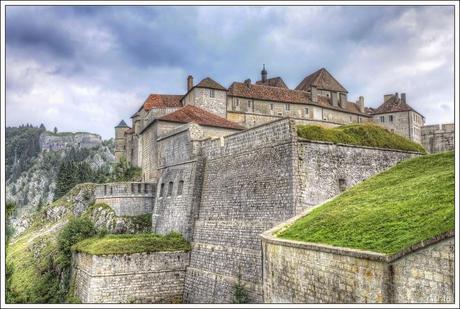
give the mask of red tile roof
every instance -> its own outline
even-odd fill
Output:
[[[325,68],[322,68],[317,71],[305,77],[301,82],[295,89],[300,90],[309,91],[312,86],[319,88],[318,89],[334,91],[340,92],[344,92],[349,93]]]
[[[206,77],[206,78],[202,80],[196,85],[193,87],[205,88],[209,88],[213,89],[226,91],[227,89],[212,79],[208,77]]]
[[[182,95],[174,95],[154,94],[150,94],[143,104],[139,110],[139,112],[142,108],[146,111],[148,111],[154,108],[161,108],[178,107],[182,107],[182,104],[180,100],[182,97]]]
[[[242,129],[246,129],[234,122],[230,121],[226,119],[204,110],[198,107],[191,105],[187,105],[181,108],[176,111],[161,117],[157,119],[159,120],[184,123],[194,122],[200,125],[242,130]]]
[[[372,114],[379,114],[395,112],[413,111],[416,112],[421,115],[421,114],[416,111],[404,101],[399,97],[395,95],[393,95],[383,103],[377,108],[369,112]]]
[[[304,91],[299,91],[281,88],[262,85],[252,84],[247,85],[247,84],[238,82],[234,82],[229,88],[228,95],[239,97],[282,102],[291,103],[309,103],[309,94]]]
[[[286,85],[281,77],[273,77],[275,78],[271,78],[267,79],[264,83],[262,80],[256,81],[256,84],[259,85],[263,85],[267,86],[278,87],[288,89],[287,85]]]
[[[318,102],[313,102],[310,97],[310,93],[305,91],[293,90],[276,87],[250,84],[249,86],[244,83],[235,82],[229,87],[228,95],[238,97],[272,101],[279,102],[305,104],[315,105],[330,109],[364,115],[367,116],[365,113],[361,113],[357,104],[352,102],[347,102],[344,108],[337,106],[333,106],[330,99],[322,96],[318,96]]]

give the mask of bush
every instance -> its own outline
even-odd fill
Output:
[[[61,260],[62,266],[69,266],[71,259],[71,247],[78,242],[90,237],[94,236],[96,233],[95,228],[93,222],[86,218],[74,218],[76,219],[71,219],[59,234],[57,239],[58,243],[58,248],[61,254],[62,258]]]
[[[130,162],[128,162],[124,156],[120,158],[120,159],[116,164],[114,168],[114,171],[112,177],[112,181],[118,182],[129,181],[135,181],[140,180],[141,175],[142,171],[141,168],[133,166]]]

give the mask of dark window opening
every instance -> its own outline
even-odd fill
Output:
[[[163,197],[164,191],[164,183],[162,183],[160,187],[160,191],[159,196],[160,198]]]
[[[173,186],[173,182],[169,182],[168,187],[168,191],[167,196],[171,196],[172,194]]]
[[[346,183],[345,179],[339,179],[339,188],[340,192],[342,192],[346,190]]]
[[[183,186],[184,182],[183,180],[180,180],[178,186],[177,196],[178,195],[182,195],[183,190]]]

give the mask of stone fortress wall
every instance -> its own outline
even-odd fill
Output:
[[[455,124],[437,124],[435,125],[426,125],[421,128],[421,133],[422,139],[421,143],[426,150],[430,153],[443,152],[441,151],[455,150]]]
[[[229,303],[233,301],[234,285],[240,275],[242,282],[249,294],[250,302],[257,303],[268,302],[270,298],[264,298],[264,279],[262,243],[258,235],[276,225],[338,194],[345,189],[406,159],[419,155],[418,153],[304,140],[297,137],[295,120],[285,118],[244,131],[221,136],[230,132],[215,132],[215,138],[205,138],[211,129],[191,123],[170,130],[156,137],[155,142],[158,151],[156,189],[144,196],[143,192],[135,192],[137,185],[122,184],[120,188],[112,186],[112,195],[107,193],[110,187],[98,186],[96,193],[98,202],[104,201],[121,213],[147,213],[149,208],[142,205],[141,199],[151,200],[152,228],[154,232],[165,234],[173,230],[181,232],[192,245],[189,263],[186,267],[182,299],[186,303]],[[133,199],[137,194],[140,199],[136,203]],[[125,284],[119,282],[121,290],[125,288]],[[79,289],[86,288],[83,283]]]
[[[95,191],[96,203],[104,203],[110,206],[114,211],[117,216],[137,216],[152,213],[154,206],[154,201],[156,189],[156,184],[152,183],[134,182],[123,182],[119,183],[109,183],[98,185],[96,186]]]
[[[174,252],[165,252],[143,253],[98,256],[84,253],[73,253],[73,274],[76,294],[83,303],[182,303],[186,267],[189,262],[189,252],[178,251]]]
[[[259,236],[262,232],[295,215],[305,208],[328,199],[340,192],[339,182],[343,189],[394,165],[401,160],[417,155],[416,153],[370,148],[361,148],[348,145],[335,145],[328,143],[299,141],[296,133],[295,120],[284,119],[220,138],[202,141],[202,155],[204,159],[203,179],[201,199],[194,223],[191,258],[187,273],[185,285],[184,300],[189,303],[232,302],[233,288],[239,274],[250,295],[251,302],[263,302],[262,275],[262,250]],[[339,180],[345,178],[343,183]]]
[[[264,301],[268,303],[450,303],[454,302],[454,231],[446,233],[435,238],[418,244],[392,256],[366,251],[335,247],[327,245],[287,240],[274,237],[273,233],[283,227],[286,223],[262,234],[263,260],[263,267]],[[288,222],[294,222],[294,218]]]

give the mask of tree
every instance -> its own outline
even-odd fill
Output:
[[[249,299],[247,291],[241,282],[241,273],[238,273],[238,276],[237,281],[234,286],[233,298],[233,302],[237,304],[248,303],[249,301]]]
[[[54,127],[53,131],[55,135],[56,133],[57,135],[58,130],[57,127]]]
[[[46,128],[43,123],[41,123],[39,128],[45,130],[46,130]]]

